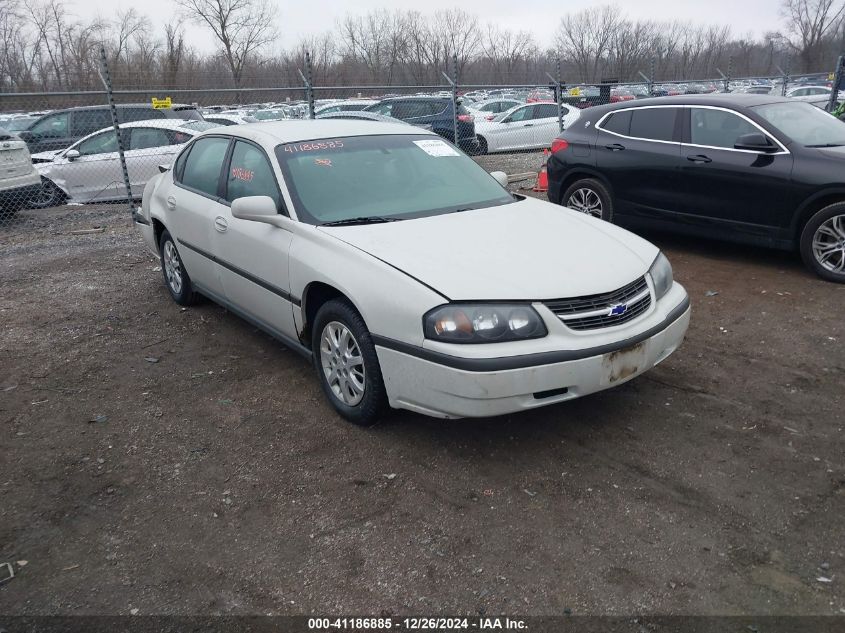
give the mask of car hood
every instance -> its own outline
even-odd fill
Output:
[[[577,212],[544,201],[528,198],[508,205],[390,223],[339,227],[318,227],[322,231],[359,249],[406,273],[452,300],[538,300],[582,296],[616,290],[646,273],[659,252],[655,246],[623,229]]]
[[[33,162],[39,162],[43,163],[47,162],[51,162],[60,154],[66,150],[63,149],[57,150],[45,151],[32,154],[31,158]]]

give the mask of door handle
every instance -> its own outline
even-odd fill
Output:
[[[522,126],[524,127],[532,127],[533,125],[533,123],[527,123]]]
[[[605,144],[605,148],[612,151],[618,151],[625,150],[625,146],[622,145],[617,143],[606,145]]]
[[[687,160],[696,163],[708,163],[712,162],[712,159],[705,155],[698,154],[700,155],[693,155],[687,156]]]
[[[167,197],[166,202],[167,207],[171,210],[175,210],[176,206],[176,201],[175,197],[171,195]]]
[[[228,228],[228,224],[225,218],[221,216],[217,216],[214,221],[214,226],[217,231],[221,233],[226,232]]]

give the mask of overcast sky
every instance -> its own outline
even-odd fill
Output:
[[[364,13],[369,10],[383,7],[416,9],[428,13],[457,6],[479,17],[482,22],[488,21],[518,30],[523,29],[532,32],[540,45],[550,45],[560,17],[564,12],[577,11],[585,7],[609,4],[606,0],[464,0],[428,0],[422,3],[405,0],[270,0],[277,3],[279,16],[280,47],[292,45],[302,36],[319,33],[334,26],[336,20],[347,13]],[[663,20],[679,20],[705,24],[730,25],[735,36],[751,32],[757,37],[767,31],[782,29],[778,0],[620,0],[612,3],[631,18]],[[116,11],[134,6],[149,16],[158,32],[165,22],[174,19],[174,7],[171,0],[71,0],[67,6],[78,17],[89,18],[98,15],[109,19]],[[191,45],[200,51],[210,51],[217,47],[207,30],[197,26],[188,25],[186,32]]]

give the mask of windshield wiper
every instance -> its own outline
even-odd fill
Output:
[[[320,226],[333,226],[354,225],[373,224],[400,221],[404,218],[377,216],[362,216],[346,219],[327,222],[321,224]]]
[[[808,145],[805,147],[812,148],[820,148],[839,147],[843,146],[843,144],[837,143],[827,143],[823,144],[818,144]]]

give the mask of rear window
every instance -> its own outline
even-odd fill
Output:
[[[640,108],[632,111],[629,136],[644,139],[664,141],[672,141],[674,135],[675,119],[678,108]]]
[[[631,113],[630,109],[625,111],[612,113],[602,124],[601,126],[604,130],[618,134],[628,136],[630,131]]]
[[[229,139],[217,137],[210,137],[197,140],[193,145],[182,168],[181,183],[185,186],[214,197],[217,197],[218,184],[224,160],[229,144]]]

